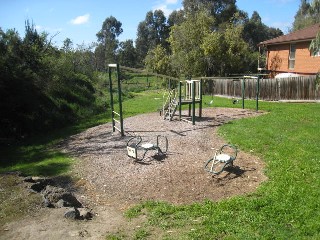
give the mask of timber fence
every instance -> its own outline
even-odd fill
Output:
[[[276,79],[259,79],[259,99],[270,101],[284,101],[288,100],[301,101],[320,101],[320,88],[315,76],[308,76],[295,77]],[[204,90],[205,94],[210,94],[219,95],[237,98],[241,98],[243,89],[244,87],[244,94],[246,99],[253,99],[256,97],[257,87],[257,79],[251,78],[241,78],[237,77],[235,78],[208,78],[204,79]]]

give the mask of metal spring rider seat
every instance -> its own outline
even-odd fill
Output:
[[[224,169],[228,166],[233,166],[233,161],[236,159],[238,151],[236,147],[232,145],[227,144],[223,146],[215,153],[214,157],[207,161],[205,165],[205,170],[213,174],[217,175],[224,171]]]
[[[129,139],[127,143],[127,154],[128,156],[133,158],[138,161],[142,161],[145,157],[148,151],[152,150],[156,150],[157,151],[157,155],[164,156],[166,153],[168,149],[168,141],[167,137],[159,135],[157,135],[156,142],[156,144],[151,143],[147,143],[141,144],[142,140],[142,136],[136,136]],[[138,158],[138,150],[140,150],[144,151],[143,155],[141,159]],[[164,145],[165,146],[161,146],[163,148],[160,148],[160,145]]]

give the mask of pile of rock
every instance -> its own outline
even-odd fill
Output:
[[[31,191],[41,194],[43,198],[43,206],[51,208],[61,208],[65,207],[67,210],[63,216],[70,219],[81,220],[89,220],[93,218],[93,214],[92,211],[84,207],[78,199],[71,192],[64,188],[58,187],[54,180],[49,178],[31,177],[25,177],[24,182],[30,183],[29,187]]]

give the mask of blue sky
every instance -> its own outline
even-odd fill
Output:
[[[0,0],[0,27],[4,30],[15,28],[19,32],[20,36],[24,36],[24,21],[28,19],[34,23],[39,31],[46,31],[50,36],[54,36],[53,43],[60,47],[64,39],[69,38],[73,41],[74,45],[81,44],[89,44],[97,40],[96,34],[101,28],[103,21],[108,17],[113,16],[122,23],[123,32],[119,37],[120,42],[129,39],[136,40],[137,25],[145,19],[146,13],[151,10],[162,9],[168,15],[171,11],[176,10],[181,8],[182,0],[81,0]],[[300,0],[237,0],[237,6],[248,13],[250,17],[253,11],[257,11],[261,16],[263,23],[271,27],[279,27],[283,32],[287,33],[293,22],[294,16],[299,8]]]

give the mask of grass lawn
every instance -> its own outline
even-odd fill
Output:
[[[269,180],[262,184],[256,192],[245,196],[236,197],[216,203],[209,200],[201,203],[179,206],[173,206],[169,204],[160,202],[146,202],[131,209],[126,213],[129,218],[143,214],[147,215],[148,222],[136,233],[136,239],[146,239],[151,236],[166,239],[320,239],[320,180],[319,176],[320,164],[320,104],[271,103],[265,102],[259,102],[259,109],[270,113],[254,118],[237,120],[220,127],[219,132],[228,141],[238,146],[241,151],[249,151],[263,159],[266,163],[265,172]],[[72,127],[63,130],[41,139],[33,139],[31,143],[20,146],[13,146],[1,149],[2,153],[0,159],[0,172],[12,170],[20,170],[28,174],[51,176],[67,173],[73,161],[65,155],[52,149],[53,144],[69,135],[83,130],[96,124],[110,121],[110,115],[104,114]],[[157,110],[161,106],[162,94],[156,91],[135,94],[135,98],[127,100],[123,103],[125,117]],[[214,97],[212,107],[241,107],[241,104],[232,104],[230,99]],[[255,109],[255,101],[246,101],[245,107]],[[212,99],[209,95],[204,98],[204,108]],[[123,239],[119,236],[110,236],[109,239]]]

